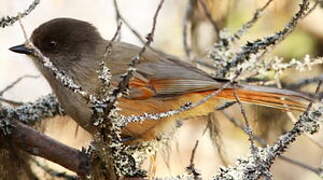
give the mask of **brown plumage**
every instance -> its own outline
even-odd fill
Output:
[[[104,59],[104,54],[109,41],[103,39],[97,31],[95,27],[86,22],[73,19],[64,18],[60,18],[46,22],[36,29],[31,36],[31,40],[38,49],[53,62],[55,66],[64,71],[77,83],[90,93],[94,93],[100,88],[96,71],[101,60],[105,61],[107,65],[111,70],[113,77],[113,84],[117,84],[121,75],[125,73],[132,58],[138,54],[141,48],[133,45],[121,42],[112,42],[112,55]],[[122,110],[121,113],[125,115],[139,115],[146,112],[151,113],[165,112],[179,107],[187,102],[195,102],[223,86],[228,80],[213,78],[206,73],[185,62],[181,61],[174,57],[160,53],[156,53],[147,49],[140,60],[140,63],[136,67],[136,72],[130,83],[130,92],[129,96],[121,98],[119,105]],[[248,103],[261,105],[281,109],[303,111],[306,105],[302,102],[310,99],[304,95],[293,91],[274,88],[237,84],[225,89],[215,97],[198,107],[188,111],[172,117],[161,119],[157,121],[147,120],[142,123],[130,123],[123,131],[124,135],[135,137],[142,140],[151,140],[168,131],[175,126],[175,119],[191,116],[203,115],[213,111],[219,99],[224,99],[235,100],[234,91],[238,95],[241,101]],[[50,71],[44,68],[39,61],[33,61],[48,81],[62,106],[68,114],[84,128],[91,132],[95,131],[94,127],[91,123],[91,112],[88,105],[85,101],[58,82]],[[31,52],[22,45],[11,48],[12,51],[29,55],[34,58]]]

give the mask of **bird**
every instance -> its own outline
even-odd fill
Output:
[[[98,79],[97,70],[99,65],[102,60],[111,71],[112,77],[112,85],[116,86],[121,80],[122,75],[126,73],[133,58],[138,55],[142,48],[125,42],[104,40],[94,25],[85,21],[69,18],[56,18],[42,24],[32,32],[30,39],[34,46],[38,48],[43,55],[49,58],[53,65],[70,77],[85,90],[92,94],[96,94],[102,85]],[[138,115],[145,113],[157,113],[166,112],[172,109],[177,109],[187,102],[196,102],[224,86],[229,80],[221,78],[215,78],[191,64],[183,61],[176,57],[162,52],[157,52],[148,48],[144,52],[135,66],[136,70],[129,82],[129,91],[127,95],[118,99],[118,105],[121,114],[125,116]],[[122,137],[129,137],[136,142],[150,141],[158,139],[175,128],[178,119],[205,115],[213,111],[216,106],[223,100],[235,101],[237,95],[243,103],[253,104],[291,111],[304,111],[307,103],[311,101],[309,97],[300,92],[284,89],[238,83],[229,85],[216,95],[201,105],[173,116],[154,120],[148,119],[141,122],[132,122],[122,129]],[[79,125],[92,134],[97,131],[91,120],[92,112],[89,102],[67,88],[56,78],[52,71],[44,67],[34,54],[32,49],[24,43],[10,48],[11,51],[29,56],[34,64],[46,79],[57,97],[66,114],[72,117]],[[104,55],[109,43],[111,47],[111,52],[108,57]]]

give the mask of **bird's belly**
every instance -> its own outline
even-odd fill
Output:
[[[213,111],[217,103],[216,98],[213,98],[203,104],[190,110],[183,112],[173,116],[156,120],[144,120],[143,122],[133,123],[128,124],[126,128],[123,130],[123,134],[139,138],[143,140],[149,140],[157,138],[162,135],[171,132],[176,126],[176,121],[182,119],[190,117],[194,117],[198,116],[205,115]],[[147,99],[143,100],[132,100],[124,98],[120,99],[118,106],[121,108],[121,113],[126,116],[133,115],[140,115],[144,113],[158,113],[165,112],[179,108],[186,103],[191,102],[196,102],[202,99],[206,94],[194,93],[175,97],[170,99],[152,98]]]

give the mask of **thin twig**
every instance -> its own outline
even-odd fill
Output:
[[[150,46],[150,45],[153,41],[154,36],[157,22],[157,19],[160,11],[164,3],[164,0],[161,0],[154,15],[153,19],[153,23],[150,33],[148,33],[147,37],[146,35],[146,40],[147,40],[144,46],[140,52],[139,52],[138,56],[141,57],[144,52],[145,52],[146,48]]]
[[[106,49],[106,50],[103,57],[105,57],[102,59],[104,59],[111,55],[112,51],[112,42],[113,42],[118,38],[116,37],[120,37],[122,25],[122,22],[120,21],[119,20],[116,31],[113,36],[111,40],[109,41],[107,46]]]
[[[315,95],[316,94],[320,91],[321,84],[322,86],[322,83],[321,79],[318,83],[317,87],[315,91]],[[314,102],[313,98],[308,106],[306,111],[308,112],[311,108]]]
[[[199,140],[196,140],[196,142],[193,149],[192,150],[190,161],[190,163],[188,167],[186,169],[191,173],[192,173],[194,180],[201,180],[201,174],[195,169],[194,160],[196,152],[199,142]]]
[[[315,3],[314,4],[309,10],[306,14],[306,16],[312,13],[317,7],[320,3],[321,2],[322,4],[322,1],[320,0],[315,0]]]
[[[219,36],[220,31],[218,26],[217,25],[217,24],[214,19],[213,19],[210,11],[205,3],[205,0],[198,0],[198,1],[201,5],[204,12],[207,18],[210,22],[212,26],[214,31],[215,31],[215,34],[218,41],[220,38],[220,34]]]
[[[0,102],[4,102],[10,105],[15,107],[18,106],[23,105],[23,102],[21,102],[17,101],[4,98],[0,97]]]
[[[312,167],[299,161],[283,156],[280,156],[279,159],[283,160],[289,163],[302,168],[312,172],[314,173],[320,177],[321,177],[322,173],[322,169],[318,168]]]
[[[19,17],[18,21],[21,28],[23,32],[24,37],[26,41],[26,44],[29,44],[30,42],[29,38],[28,37],[27,33],[21,21],[21,15],[20,14],[18,15]]]
[[[210,11],[205,3],[205,0],[198,0],[198,1],[201,5],[203,10],[206,17],[210,22],[212,26],[215,33],[215,34],[217,41],[220,39],[220,30],[214,19],[213,19]]]
[[[310,78],[302,79],[295,83],[292,83],[286,84],[283,86],[289,89],[298,89],[310,84],[320,82],[318,81],[323,81],[323,75],[321,75],[319,76]]]
[[[119,21],[116,32],[115,33],[113,37],[110,41],[112,41],[112,42],[116,40],[117,37],[120,37],[121,31],[122,23],[123,22]]]
[[[192,150],[190,161],[190,165],[193,165],[194,164],[194,160],[197,147],[198,147],[199,141],[200,140],[196,140],[196,142],[193,149]]]
[[[37,78],[40,76],[29,75],[25,75],[23,76],[22,76],[17,79],[7,86],[2,90],[0,92],[0,96],[3,96],[4,93],[12,88],[22,80],[26,78]]]
[[[114,5],[115,12],[116,16],[115,14],[116,22],[117,25],[118,23],[118,27],[121,22],[122,22],[122,18],[120,13],[119,12],[118,3],[117,5],[117,0],[115,0],[113,1]],[[121,36],[121,32],[117,33],[119,34],[118,37],[117,41],[120,41],[122,34]]]
[[[223,105],[216,108],[217,111],[226,109],[227,108],[228,108],[237,103],[236,101],[230,101],[232,102],[227,102]]]
[[[242,130],[244,133],[248,135],[248,131],[246,126],[238,122],[240,122],[240,121],[236,119],[231,116],[225,111],[221,111],[222,113],[226,118],[227,119],[235,126]],[[266,146],[267,144],[267,142],[263,139],[259,137],[254,135],[254,139],[263,146]]]
[[[191,59],[192,53],[192,49],[189,42],[188,41],[188,26],[190,21],[191,23],[191,18],[193,11],[193,7],[195,0],[189,0],[187,6],[185,15],[183,23],[183,29],[182,33],[183,43],[184,50],[187,58]]]
[[[215,113],[209,113],[207,117],[207,121],[205,129],[203,131],[202,135],[204,135],[208,129],[209,131],[209,137],[211,138],[212,142],[215,147],[220,158],[220,162],[225,166],[227,166],[228,165],[227,156],[224,146],[223,139],[221,135],[221,129],[219,121],[216,116]]]
[[[114,0],[114,7],[116,15],[116,18],[121,20],[128,28],[140,41],[143,44],[145,44],[145,40],[144,39],[140,34],[140,33],[135,30],[122,15],[120,12],[119,7],[117,1],[118,0]]]
[[[233,90],[233,94],[235,98],[238,105],[239,105],[240,111],[242,115],[246,126],[246,130],[249,137],[249,139],[251,146],[251,153],[254,153],[255,154],[257,149],[256,148],[254,141],[254,137],[251,127],[247,118],[247,116],[244,108],[241,102],[238,94],[237,93],[235,87]]]
[[[268,0],[261,8],[257,9],[255,13],[254,13],[252,18],[244,24],[243,24],[239,30],[238,30],[227,39],[231,40],[228,42],[233,43],[236,39],[240,39],[250,28],[254,26],[254,25],[259,19],[263,13],[273,0]]]

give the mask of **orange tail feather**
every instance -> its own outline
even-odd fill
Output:
[[[245,85],[241,85],[236,88],[231,88],[225,89],[216,97],[233,100],[236,100],[236,96],[243,102],[252,104],[265,106],[288,111],[292,110],[299,111],[305,111],[308,103],[312,100],[305,95],[297,92],[287,90],[277,89],[278,88],[262,87]]]

